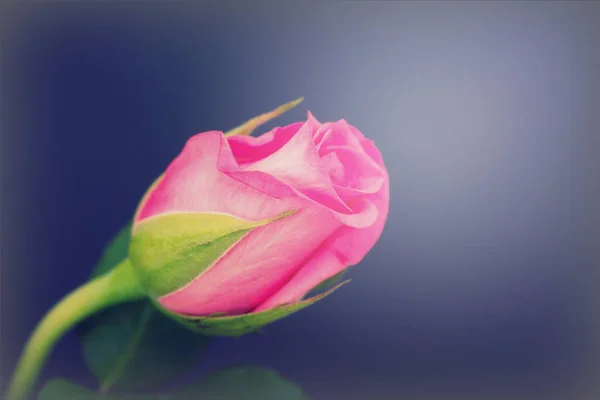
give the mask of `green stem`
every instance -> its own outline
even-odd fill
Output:
[[[136,277],[128,259],[125,259],[108,273],[88,282],[76,289],[64,298],[51,309],[37,326],[29,340],[14,373],[7,395],[6,400],[23,400],[27,398],[44,363],[51,350],[64,333],[84,319],[103,309],[116,304],[143,298],[145,294]]]

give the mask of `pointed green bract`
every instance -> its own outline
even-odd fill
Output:
[[[168,311],[156,304],[165,314],[178,321],[192,330],[205,335],[218,336],[238,336],[257,331],[262,327],[303,309],[326,297],[350,280],[341,283],[321,294],[293,304],[282,305],[272,309],[254,313],[232,316],[213,315],[204,317],[186,316]]]
[[[316,286],[307,293],[306,296],[310,296],[327,290],[339,283],[347,271],[348,270],[344,270],[323,281]]]
[[[265,123],[291,109],[300,103],[304,99],[301,96],[300,98],[280,106],[273,110],[269,112],[260,115],[256,117],[249,120],[243,124],[225,133],[225,137],[234,136],[247,136],[251,134],[257,127]]]
[[[274,218],[256,222],[243,220],[227,214],[207,213],[171,213],[149,218],[134,225],[129,250],[129,257],[139,277],[141,283],[151,297],[156,298],[174,291],[186,285],[212,265],[230,248],[253,229],[293,214],[293,211],[284,213]]]

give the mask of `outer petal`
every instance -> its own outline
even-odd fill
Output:
[[[349,227],[343,227],[338,231],[339,237],[332,243],[332,248],[350,265],[354,265],[361,261],[362,259],[375,244],[381,235],[388,216],[389,208],[389,177],[386,170],[380,153],[371,140],[363,144],[365,151],[377,164],[381,166],[385,173],[385,179],[382,187],[377,193],[365,196],[375,206],[378,211],[378,215],[376,220],[372,225],[367,228],[361,229],[353,229]]]
[[[314,207],[301,209],[297,214],[287,218],[253,230],[203,273],[186,286],[159,299],[160,304],[170,310],[184,314],[201,316],[216,313],[224,313],[235,315],[249,312],[282,287],[328,237],[341,225],[326,209]]]
[[[374,224],[368,228],[358,229],[346,226],[340,227],[328,240],[314,257],[310,260],[276,293],[255,309],[257,312],[267,310],[280,305],[299,301],[312,289],[320,283],[344,270],[347,266],[357,264],[374,245],[381,235],[388,215],[389,203],[389,179],[386,172],[386,178],[382,188],[376,193],[368,196],[378,211],[378,217]],[[374,146],[367,145],[365,151],[384,169],[380,153]]]
[[[189,140],[180,154],[167,169],[164,176],[146,196],[134,222],[138,222],[147,218],[169,212],[217,212],[230,214],[239,218],[256,221],[273,217],[291,209],[290,203],[281,199],[291,195],[291,191],[274,191],[279,197],[260,189],[263,185],[258,183],[253,187],[232,176],[240,169],[222,132],[212,131],[196,135]],[[246,177],[246,179],[256,181],[266,178],[255,175]],[[272,185],[266,189],[275,189]]]
[[[337,236],[331,245],[332,250],[336,252],[341,259],[345,261],[347,265],[354,265],[360,262],[362,259],[375,244],[381,235],[388,215],[389,203],[389,184],[386,182],[379,193],[369,196],[371,200],[378,210],[378,217],[374,224],[367,228],[360,229],[344,226],[337,232]]]
[[[327,248],[323,248],[301,268],[287,284],[280,290],[256,308],[253,312],[260,312],[274,308],[279,305],[294,303],[301,300],[303,296],[318,284],[345,269],[348,266],[338,257],[336,253]]]

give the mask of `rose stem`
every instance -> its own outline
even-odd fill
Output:
[[[29,394],[36,379],[47,357],[60,337],[79,322],[102,309],[116,304],[139,299],[144,297],[145,293],[138,281],[129,260],[125,259],[109,272],[84,284],[65,297],[50,310],[38,325],[28,341],[13,375],[11,383],[6,396],[6,400],[25,400]]]

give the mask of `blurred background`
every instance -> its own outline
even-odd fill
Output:
[[[361,264],[350,269],[351,283],[316,306],[267,327],[264,334],[213,341],[196,368],[198,373],[238,363],[269,367],[301,386],[311,399],[597,399],[592,383],[600,371],[597,367],[597,243],[600,131],[600,2],[411,2],[407,1],[225,2],[29,2],[2,5],[1,101],[1,375],[4,388],[27,337],[43,314],[59,299],[86,280],[108,240],[129,220],[141,195],[195,133],[208,130],[228,130],[250,118],[302,95],[305,101],[261,130],[305,119],[308,109],[322,122],[345,118],[379,145],[391,177],[391,212],[382,238]],[[77,337],[72,332],[59,343],[39,382],[59,375],[92,386],[93,378],[86,369]]]

